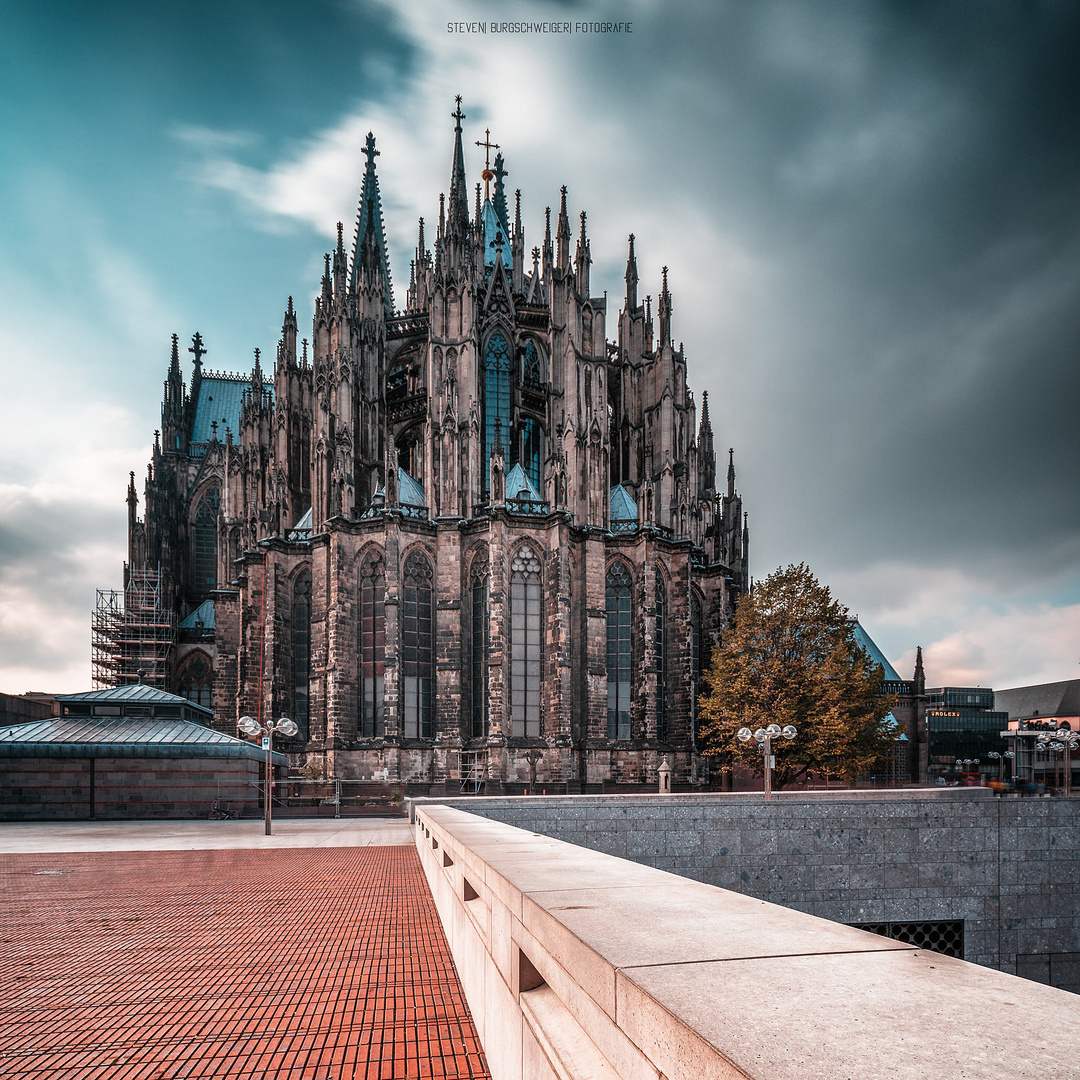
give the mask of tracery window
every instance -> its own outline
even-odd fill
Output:
[[[667,740],[666,689],[666,667],[667,599],[663,581],[658,572],[656,576],[655,597],[655,624],[654,641],[656,672],[656,723],[658,740]]]
[[[385,660],[385,567],[379,552],[370,552],[364,559],[359,572],[359,597],[360,603],[359,636],[360,688],[360,729],[363,737],[381,737],[385,735],[383,703]]]
[[[698,696],[702,691],[702,668],[703,660],[702,637],[702,616],[701,605],[696,593],[691,591],[690,601],[691,613],[690,655],[691,663],[691,711],[696,733],[696,726],[698,707]]]
[[[404,716],[404,734],[406,738],[432,738],[434,654],[432,569],[426,557],[415,550],[407,559],[405,567],[401,627],[402,631],[402,681]]]
[[[489,581],[485,559],[477,558],[474,566],[471,587],[471,682],[472,704],[472,737],[486,737],[489,732],[488,676],[489,649],[490,645],[488,612],[489,604]]]
[[[522,380],[526,386],[537,387],[542,386],[542,373],[540,353],[532,339],[526,341],[522,364]]]
[[[542,428],[538,419],[526,418],[522,424],[520,461],[524,470],[538,492],[540,491],[542,452]]]
[[[311,593],[312,589],[311,573],[303,570],[294,582],[291,615],[291,639],[293,682],[293,718],[299,727],[302,738],[307,738],[309,715]]]
[[[208,708],[212,708],[212,693],[213,673],[208,658],[201,652],[195,652],[185,665],[178,679],[178,694],[194,703]]]
[[[218,488],[211,488],[202,499],[196,514],[193,531],[193,574],[195,591],[202,593],[216,588],[217,554],[217,520],[220,495]]]
[[[484,380],[484,458],[483,473],[485,480],[485,492],[490,491],[490,455],[496,440],[496,429],[500,430],[499,441],[505,447],[510,439],[510,408],[511,352],[506,337],[497,330],[488,341],[483,358]]]
[[[631,622],[631,576],[624,563],[616,562],[608,570],[606,582],[608,739],[630,739],[631,662],[632,653]]]
[[[541,681],[541,566],[538,555],[527,544],[518,550],[511,563],[511,586],[510,590],[511,624],[510,646],[511,652],[510,676],[511,734],[520,737],[539,737],[540,731]]]

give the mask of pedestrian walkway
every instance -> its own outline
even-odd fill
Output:
[[[342,1080],[346,1078],[489,1077],[486,1064],[415,850],[410,846],[326,846],[316,847],[203,846],[200,850],[78,851],[0,855],[0,1077],[23,1079],[118,1080],[226,1077],[234,1080]],[[252,823],[210,823],[227,829]]]
[[[412,843],[412,831],[406,819],[401,818],[316,819],[275,819],[272,826],[273,834],[267,838],[263,819],[232,821],[148,821],[0,822],[0,852],[20,853],[99,851],[191,850],[221,848],[261,848],[388,845],[407,845]]]

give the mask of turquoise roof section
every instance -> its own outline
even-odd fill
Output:
[[[215,625],[215,616],[214,601],[206,600],[179,624],[180,629],[187,629],[194,630],[198,629],[213,630]]]
[[[425,493],[422,485],[400,466],[398,470],[399,492],[399,500],[401,504],[422,507],[426,507]]]
[[[635,501],[620,483],[610,490],[610,518],[614,521],[638,521],[638,508]]]
[[[520,463],[516,463],[511,469],[506,479],[505,496],[507,500],[523,500],[535,502],[540,502],[544,501]]]
[[[57,701],[63,703],[75,702],[118,703],[183,705],[211,717],[212,711],[183,697],[146,684],[135,683],[116,687],[57,696]]]
[[[211,441],[213,421],[217,421],[217,439],[224,441],[226,428],[230,429],[234,436],[238,433],[240,421],[242,396],[251,385],[251,376],[229,376],[214,375],[201,378],[190,442],[203,443]],[[272,392],[274,385],[270,382],[264,382],[265,388]]]
[[[853,620],[853,631],[856,642],[865,650],[873,661],[883,668],[886,680],[895,681],[903,681],[895,669],[876,644],[857,620]]]
[[[501,234],[502,242],[502,261],[505,266],[510,258],[510,238],[505,231],[496,211],[490,201],[485,201],[482,212],[485,244],[485,266],[494,266],[497,252],[496,236]]]
[[[0,757],[125,758],[240,758],[262,760],[266,754],[256,744],[215,730],[203,724],[184,719],[115,717],[75,717],[67,716],[35,721],[0,730]],[[276,765],[286,765],[289,759],[275,751],[273,755]],[[77,695],[84,699],[91,695]]]

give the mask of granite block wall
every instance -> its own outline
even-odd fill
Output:
[[[482,798],[438,801],[496,820],[844,923],[964,920],[964,959],[1080,993],[1080,799],[997,798],[987,789],[930,789],[887,792],[782,793],[767,803],[760,794]]]

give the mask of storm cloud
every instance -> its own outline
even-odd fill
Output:
[[[452,94],[464,95],[470,139],[490,126],[523,197],[529,246],[540,239],[544,209],[568,183],[573,211],[588,210],[596,289],[608,289],[610,315],[620,306],[626,233],[637,234],[643,294],[658,291],[661,264],[670,266],[676,337],[685,341],[694,391],[708,390],[719,446],[732,446],[751,525],[753,574],[805,560],[855,612],[902,671],[922,643],[931,682],[1011,683],[1073,676],[1080,651],[1080,443],[1075,416],[1080,379],[1080,12],[1068,4],[826,2],[563,4],[489,2],[414,0],[402,9],[386,3],[313,7],[301,33],[284,33],[285,11],[228,2],[206,22],[108,7],[79,25],[118,71],[95,88],[78,60],[48,86],[45,62],[74,54],[74,31],[51,17],[64,7],[17,5],[8,80],[23,108],[11,163],[0,167],[0,184],[20,192],[0,237],[17,239],[0,268],[12,280],[41,260],[30,252],[46,230],[18,223],[48,216],[25,183],[30,170],[58,177],[91,207],[110,250],[150,272],[139,327],[111,362],[131,375],[102,391],[104,402],[154,428],[169,332],[202,329],[216,366],[243,369],[254,346],[271,350],[286,295],[311,296],[337,220],[353,219],[364,133],[375,130],[396,287],[404,289],[417,215],[433,218],[448,177]],[[488,19],[508,16],[633,19],[632,35],[498,38],[447,34],[446,18]],[[61,150],[47,136],[81,122],[91,136]],[[86,287],[114,320],[125,304],[93,280]],[[14,481],[38,468],[16,445],[5,473]],[[20,595],[49,608],[47,582],[29,575]],[[96,314],[69,288],[65,296],[92,337]],[[122,491],[130,461],[98,481],[101,493]],[[42,544],[79,566],[78,539]],[[61,523],[40,514],[34,527],[54,537]],[[121,71],[124,43],[145,60]],[[65,341],[66,362],[76,371],[79,351]]]

